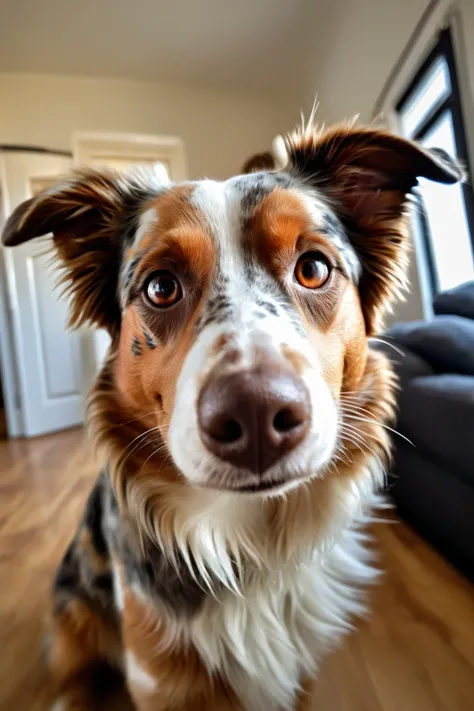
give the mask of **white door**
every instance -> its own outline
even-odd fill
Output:
[[[23,425],[23,434],[33,436],[73,426],[84,421],[84,373],[83,342],[80,332],[69,333],[66,329],[68,304],[55,287],[58,275],[52,260],[51,238],[41,238],[5,251],[4,255],[12,317],[14,342]],[[69,172],[73,161],[68,157],[22,152],[5,152],[3,158],[7,213],[11,212],[18,204],[54,183],[59,175]]]

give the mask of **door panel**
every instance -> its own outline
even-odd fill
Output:
[[[32,241],[13,249],[5,250],[10,297],[12,302],[15,348],[18,367],[25,435],[32,436],[76,425],[83,421],[84,401],[84,366],[82,356],[83,345],[81,332],[69,333],[66,328],[68,305],[66,300],[55,287],[58,277],[56,265],[52,260],[52,241],[47,237]],[[53,182],[61,174],[70,170],[73,162],[68,158],[37,154],[22,153],[5,155],[5,173],[8,192],[8,206],[10,211],[18,204]]]
[[[80,393],[80,386],[77,369],[75,341],[77,340],[77,334],[70,336],[66,334],[67,324],[67,304],[65,300],[51,298],[55,280],[51,264],[50,256],[41,253],[27,257],[28,284],[30,292],[30,300],[33,310],[36,347],[42,362],[42,371],[45,375],[45,393],[49,399]],[[54,313],[50,312],[54,305]]]

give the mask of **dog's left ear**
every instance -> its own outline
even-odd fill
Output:
[[[262,153],[256,154],[250,157],[243,165],[240,172],[243,174],[247,174],[265,171],[272,171],[276,169],[276,162],[271,152],[267,151]]]
[[[35,238],[51,233],[58,257],[64,269],[62,280],[71,296],[70,309],[70,325],[74,328],[86,323],[107,329],[113,338],[120,329],[120,307],[118,302],[117,285],[123,249],[134,230],[141,206],[155,194],[153,179],[146,171],[137,168],[122,175],[108,170],[80,169],[54,187],[26,201],[17,207],[7,220],[2,237],[5,246],[16,246]]]
[[[344,125],[320,132],[310,129],[295,133],[287,139],[289,170],[327,197],[329,205],[337,211],[360,258],[363,270],[359,287],[368,333],[372,333],[380,326],[380,318],[393,297],[404,286],[406,259],[406,200],[420,177],[447,184],[455,183],[463,179],[463,171],[457,162],[441,150],[427,150],[394,134],[371,128],[358,128]]]

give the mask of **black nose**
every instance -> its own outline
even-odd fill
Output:
[[[198,403],[198,420],[201,438],[207,449],[223,460],[261,474],[302,441],[309,428],[311,411],[309,394],[303,380],[292,372],[279,365],[267,364],[256,369],[211,376],[202,389]]]

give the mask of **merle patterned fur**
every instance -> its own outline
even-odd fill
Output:
[[[191,615],[198,611],[206,596],[205,587],[198,573],[193,577],[183,560],[177,554],[178,570],[161,551],[148,540],[144,552],[138,544],[134,547],[129,523],[125,512],[120,512],[107,472],[103,471],[89,497],[82,522],[57,572],[54,585],[57,609],[61,609],[69,600],[79,597],[94,609],[98,607],[115,618],[117,614],[114,597],[112,578],[112,557],[119,560],[123,568],[126,581],[131,586],[138,584],[148,596],[159,604],[165,604],[180,614]],[[85,531],[93,549],[84,548],[81,542]]]
[[[138,356],[142,355],[143,351],[142,345],[138,338],[134,337],[132,340],[131,349],[132,353],[134,356]]]

